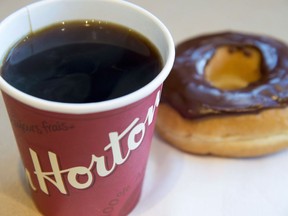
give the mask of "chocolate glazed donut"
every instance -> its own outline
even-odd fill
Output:
[[[284,43],[269,37],[258,35],[251,35],[234,32],[226,32],[215,34],[207,35],[188,40],[178,45],[176,49],[176,57],[174,66],[170,75],[164,84],[162,99],[159,109],[157,128],[160,135],[171,144],[185,151],[200,154],[211,154],[232,157],[246,157],[257,156],[275,152],[287,147],[288,143],[288,112],[287,108],[288,102],[288,48]],[[230,55],[242,53],[243,58],[249,59],[258,52],[259,56],[259,74],[241,87],[231,88],[223,88],[207,78],[208,66],[216,57],[218,51]]]
[[[203,117],[207,115],[241,113],[254,112],[258,112],[263,109],[277,107],[285,107],[288,102],[288,50],[287,46],[280,42],[270,38],[262,36],[255,36],[228,32],[196,38],[182,43],[177,47],[175,64],[170,77],[165,84],[163,95],[163,101],[168,103],[182,114],[186,118],[192,118]],[[213,55],[216,49],[221,46],[229,46],[232,53],[234,49],[242,49],[245,53],[245,47],[250,46],[257,48],[262,54],[261,68],[262,76],[260,80],[242,89],[230,91],[221,90],[212,86],[205,80],[204,75],[205,67]],[[246,54],[249,59],[249,53]]]

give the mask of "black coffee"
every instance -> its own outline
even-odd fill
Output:
[[[151,81],[161,70],[163,65],[159,54],[155,46],[145,38],[136,32],[125,27],[105,22],[93,21],[85,21],[67,22],[54,25],[29,35],[22,40],[14,47],[9,51],[1,69],[2,77],[9,83],[18,89],[26,93],[43,99],[60,102],[73,103],[82,103],[97,102],[115,98],[128,94],[139,89]]]

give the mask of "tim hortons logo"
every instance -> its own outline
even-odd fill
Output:
[[[39,158],[37,154],[33,149],[29,148],[30,155],[33,163],[34,169],[32,174],[36,176],[39,184],[40,190],[49,196],[49,191],[47,185],[48,182],[53,185],[63,194],[68,194],[65,184],[64,178],[68,178],[66,182],[76,189],[85,189],[91,186],[95,182],[93,172],[95,172],[101,177],[107,176],[113,172],[117,166],[119,166],[124,163],[132,152],[140,146],[145,136],[146,129],[150,126],[154,118],[156,107],[158,107],[160,100],[160,90],[156,97],[155,103],[148,109],[146,117],[143,122],[139,122],[141,118],[136,118],[128,125],[126,129],[121,132],[114,131],[108,134],[110,142],[102,149],[106,152],[110,150],[113,161],[112,165],[108,170],[106,166],[107,162],[104,155],[98,156],[92,153],[90,167],[78,166],[72,167],[65,169],[61,169],[59,162],[55,153],[49,151],[48,154],[49,162],[51,167],[51,171],[43,171]],[[26,174],[30,185],[33,190],[38,190],[32,180],[31,175],[31,172],[26,169]],[[121,146],[126,145],[128,149],[126,155],[122,155]],[[79,182],[79,176],[85,176],[85,182]],[[127,137],[125,144],[123,141],[123,137]]]

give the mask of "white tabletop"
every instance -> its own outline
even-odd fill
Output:
[[[192,155],[181,152],[165,143],[155,135],[154,139],[142,196],[138,205],[130,215],[135,216],[184,216],[188,215],[203,216],[288,216],[288,150],[267,157],[248,159],[229,159],[213,157],[204,157]],[[133,0],[133,2],[149,10],[161,19],[171,31],[176,43],[193,36],[205,33],[226,30],[235,30],[272,35],[288,43],[288,0],[282,0],[177,0],[159,0],[155,1],[141,0]],[[11,128],[3,102],[0,96],[0,216],[40,216],[28,194],[22,167]],[[0,20],[13,11],[34,0],[0,0]]]

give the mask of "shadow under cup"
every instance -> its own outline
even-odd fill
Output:
[[[39,210],[45,215],[61,216],[66,215],[104,216],[113,215],[127,215],[134,207],[139,200],[157,114],[157,110],[160,100],[162,84],[168,75],[172,67],[174,59],[174,45],[171,35],[164,25],[155,17],[145,10],[126,1],[56,0],[38,2],[19,10],[4,20],[0,25],[0,66],[9,49],[18,41],[29,33],[58,22],[66,21],[91,19],[108,21],[129,27],[146,36],[158,49],[163,59],[164,67],[157,77],[141,89],[119,98],[102,102],[85,104],[67,104],[48,101],[28,95],[14,88],[0,76],[0,86],[27,176],[33,199]]]

